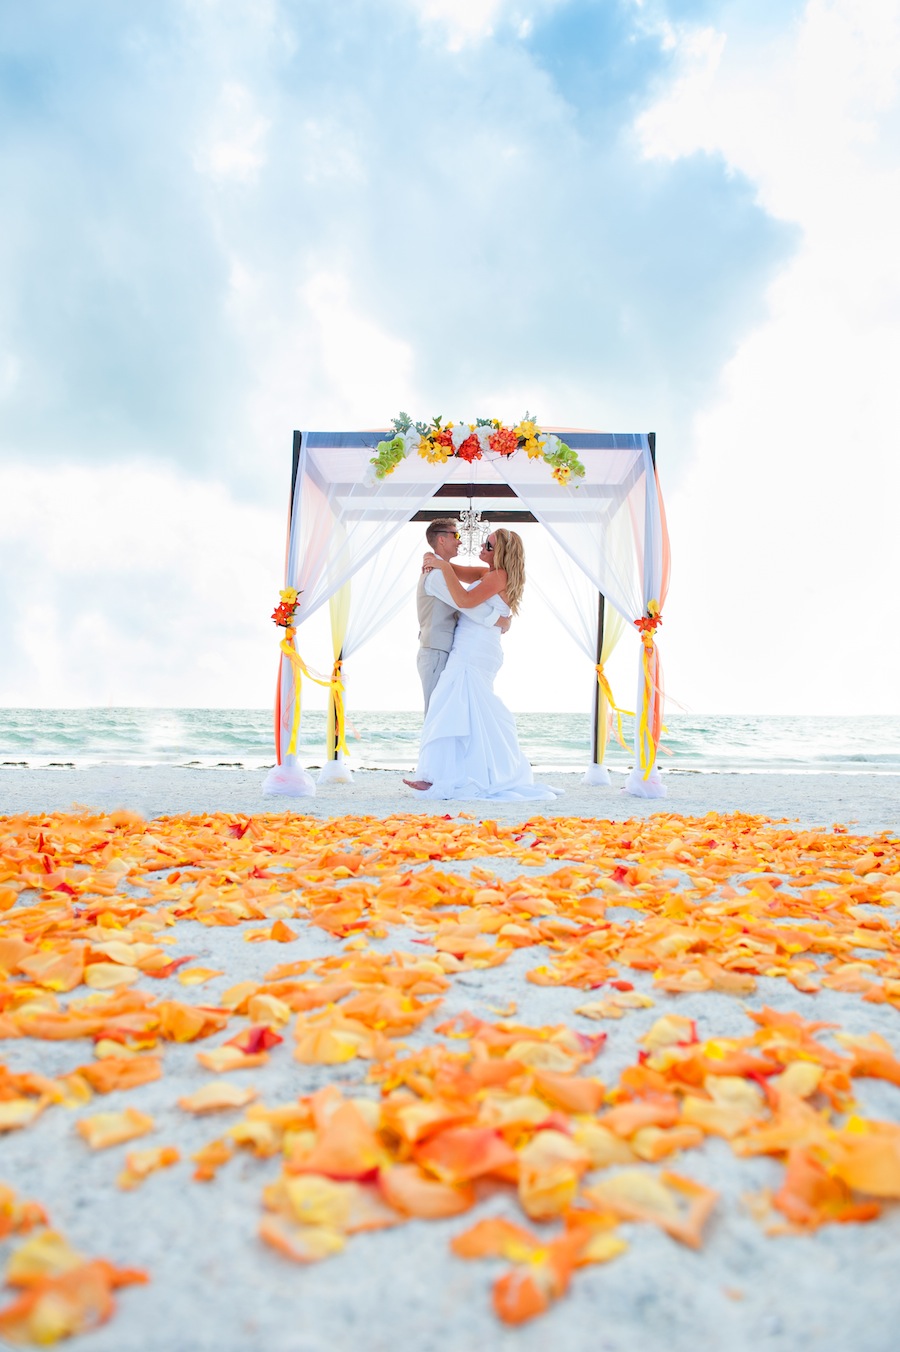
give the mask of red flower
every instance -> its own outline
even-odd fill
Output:
[[[489,437],[489,444],[492,450],[504,456],[512,455],[518,448],[518,439],[515,433],[507,428],[500,428]]]
[[[452,445],[452,433],[450,428],[444,428],[432,435],[432,439],[435,444],[444,446],[448,446]]]
[[[284,602],[280,602],[271,616],[272,620],[278,625],[286,628],[292,626],[295,607]]]
[[[470,463],[477,459],[483,457],[479,440],[475,433],[471,433],[462,443],[457,450],[456,455]]]

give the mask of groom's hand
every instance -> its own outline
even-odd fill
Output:
[[[511,620],[509,616],[501,616],[496,622],[496,627],[500,628],[502,634],[506,634],[510,628]]]

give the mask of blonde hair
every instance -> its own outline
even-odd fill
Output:
[[[506,596],[511,612],[517,614],[524,589],[525,579],[525,559],[523,542],[518,534],[503,528],[497,528],[494,533],[495,539],[493,555],[494,568],[505,570],[507,575]]]

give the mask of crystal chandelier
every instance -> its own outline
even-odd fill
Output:
[[[464,555],[474,556],[478,554],[484,545],[490,533],[491,527],[489,521],[483,519],[480,511],[474,509],[470,499],[468,508],[458,514],[460,542],[460,550]]]

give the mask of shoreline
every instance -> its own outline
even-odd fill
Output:
[[[581,773],[559,772],[535,775],[537,779],[563,791],[563,796],[551,802],[422,801],[402,785],[402,771],[357,769],[352,783],[319,785],[315,798],[291,798],[262,795],[263,772],[226,767],[106,766],[80,768],[57,766],[35,769],[0,766],[0,816],[72,811],[89,807],[106,811],[125,808],[150,818],[187,813],[289,814],[316,817],[464,814],[474,818],[524,819],[541,815],[621,820],[661,813],[701,817],[708,812],[739,812],[797,821],[803,827],[827,827],[839,822],[861,833],[900,830],[900,775],[883,773],[836,774],[765,772],[665,772],[666,798],[645,800],[622,792],[625,776],[614,771],[610,787],[584,786]]]

